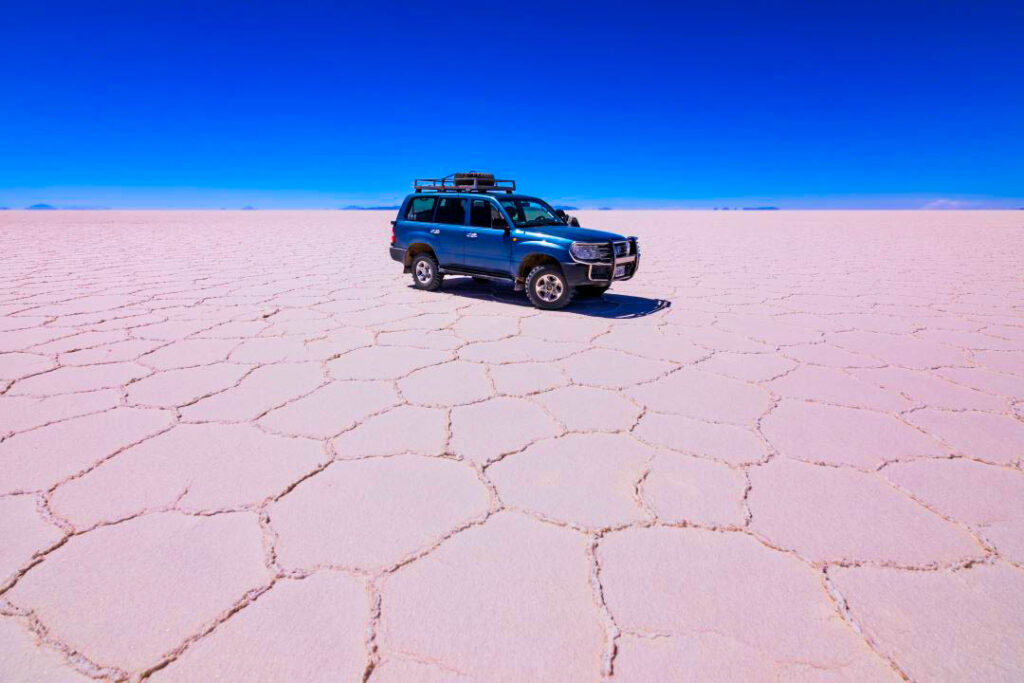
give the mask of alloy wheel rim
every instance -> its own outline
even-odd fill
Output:
[[[416,266],[416,276],[418,281],[425,284],[431,280],[432,276],[432,266],[426,261],[420,260]]]
[[[564,287],[560,279],[556,276],[552,274],[546,274],[538,278],[535,287],[535,292],[540,299],[548,303],[556,301],[561,297],[564,291]]]

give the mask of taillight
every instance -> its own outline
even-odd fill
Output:
[[[395,231],[395,224],[393,220],[392,222],[391,239],[391,245],[394,245],[396,240]]]

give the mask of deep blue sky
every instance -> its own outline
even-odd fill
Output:
[[[972,206],[1024,206],[1024,2],[899,2],[538,2],[337,2],[10,2],[0,10],[0,205],[19,207],[33,202],[116,207],[289,207],[391,202],[405,193],[412,177],[475,168],[517,178],[524,190],[585,206],[917,206],[936,201]]]

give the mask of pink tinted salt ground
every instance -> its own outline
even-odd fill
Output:
[[[537,312],[509,289],[450,278],[440,293],[419,292],[386,253],[389,214],[371,212],[3,212],[0,228],[0,681],[168,680],[440,681],[623,680],[1021,680],[1024,674],[1024,407],[1024,212],[580,212],[584,224],[641,236],[642,264],[637,278],[562,312]]]

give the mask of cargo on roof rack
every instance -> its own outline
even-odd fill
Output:
[[[516,184],[514,180],[506,179],[496,179],[492,174],[476,172],[467,172],[463,173],[454,173],[442,178],[434,178],[414,179],[413,190],[418,193],[424,191],[439,192],[502,192],[511,193],[516,190]]]

